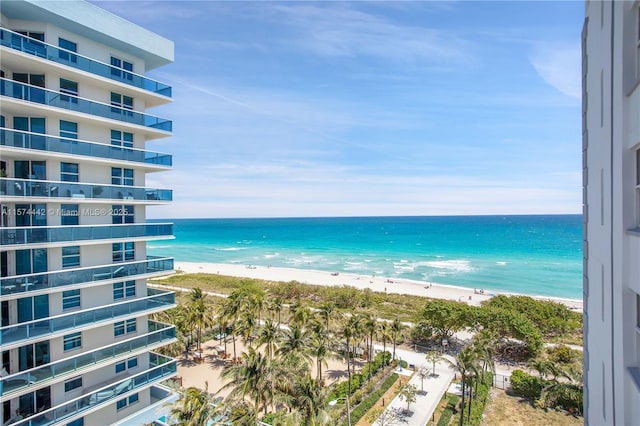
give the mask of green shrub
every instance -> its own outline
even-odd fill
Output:
[[[450,422],[452,417],[457,411],[456,407],[460,399],[457,395],[451,394],[448,398],[448,402],[438,421],[437,426],[447,426]]]
[[[330,393],[328,397],[328,401],[346,397],[348,391],[349,383],[347,380],[336,385]],[[372,363],[372,370],[371,374],[372,376],[378,372],[383,366],[383,360],[388,363],[390,359],[390,352],[378,353]],[[356,373],[351,376],[351,395],[353,395],[357,390],[361,388],[366,381],[368,374]],[[357,398],[361,398],[361,396],[357,394]]]
[[[580,351],[575,350],[565,345],[557,345],[557,346],[549,348],[547,350],[550,359],[554,362],[562,364],[569,364],[573,363],[578,360],[581,355]]]
[[[510,382],[511,380],[511,391],[516,395],[525,397],[537,400],[541,395],[544,383],[540,378],[530,375],[521,370],[514,370],[511,375]]]
[[[351,423],[356,424],[375,404],[384,394],[398,379],[398,374],[393,373],[383,381],[379,389],[369,395],[358,405],[351,411]],[[347,422],[343,422],[343,426],[347,424]]]
[[[472,402],[471,413],[471,417],[470,421],[471,425],[478,426],[482,423],[482,418],[487,401],[490,387],[492,386],[493,379],[493,375],[490,373],[485,373],[484,382],[480,381],[478,384],[476,393],[474,398]]]

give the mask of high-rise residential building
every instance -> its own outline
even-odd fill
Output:
[[[640,425],[640,1],[604,1],[586,0],[586,17],[583,29],[583,130],[584,233],[584,335],[585,423],[591,425]]]
[[[154,411],[175,395],[158,383],[176,374],[176,361],[153,352],[159,347],[175,341],[175,327],[149,320],[149,315],[175,306],[173,293],[147,288],[146,279],[173,271],[173,259],[147,256],[146,241],[172,238],[172,224],[145,222],[147,206],[166,203],[172,200],[172,191],[145,187],[146,174],[170,169],[172,156],[147,150],[147,142],[170,136],[173,122],[147,113],[147,109],[171,102],[171,87],[144,76],[149,70],[173,62],[173,42],[84,1],[1,0],[0,9],[0,204],[2,215],[0,232],[1,306],[0,350],[2,358],[0,385],[1,425],[92,425],[143,424],[153,420]]]

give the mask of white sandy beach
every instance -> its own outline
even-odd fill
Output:
[[[210,263],[179,262],[175,261],[175,268],[186,273],[204,273],[260,279],[274,281],[296,281],[307,284],[330,286],[339,286],[346,285],[361,289],[369,288],[373,291],[414,295],[442,299],[463,301],[472,305],[479,305],[481,301],[490,299],[494,293],[485,289],[484,294],[480,294],[480,288],[476,290],[460,287],[432,283],[375,276],[368,276],[345,273],[336,274],[323,271],[289,268]],[[562,303],[574,310],[582,312],[583,305],[582,300],[567,299],[533,296],[532,297],[543,300],[551,300]]]

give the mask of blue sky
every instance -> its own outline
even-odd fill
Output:
[[[148,143],[148,148],[174,154],[174,170],[147,175],[148,185],[174,189],[173,205],[148,208],[149,217],[250,217],[576,213],[581,212],[581,165],[580,34],[584,13],[584,2],[321,2],[93,1],[97,5],[175,41],[175,63],[150,72],[150,76],[173,86],[174,103],[148,111],[174,120],[174,137]]]

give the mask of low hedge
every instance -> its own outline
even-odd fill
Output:
[[[490,373],[485,373],[484,380],[478,383],[476,392],[474,398],[472,402],[471,411],[471,415],[470,424],[474,426],[479,426],[482,422],[482,416],[484,412],[488,398],[489,390],[491,388],[493,381],[493,375]]]
[[[399,377],[397,373],[393,373],[383,381],[379,389],[369,395],[358,405],[351,411],[351,424],[356,424],[375,404],[393,384],[397,381]],[[343,426],[347,425],[347,421],[343,421]]]
[[[349,381],[347,380],[338,384],[332,389],[327,398],[327,401],[335,400],[337,399],[346,397],[349,390]],[[387,352],[382,353],[378,353],[371,364],[371,375],[375,375],[384,365],[382,364],[388,363],[391,355]],[[356,373],[351,375],[351,393],[352,395],[363,386],[367,379],[367,375],[365,374],[366,368],[362,370],[364,372]]]
[[[451,394],[448,398],[448,402],[443,412],[441,414],[437,426],[447,426],[450,422],[453,416],[457,411],[456,407],[460,399],[457,395]]]

